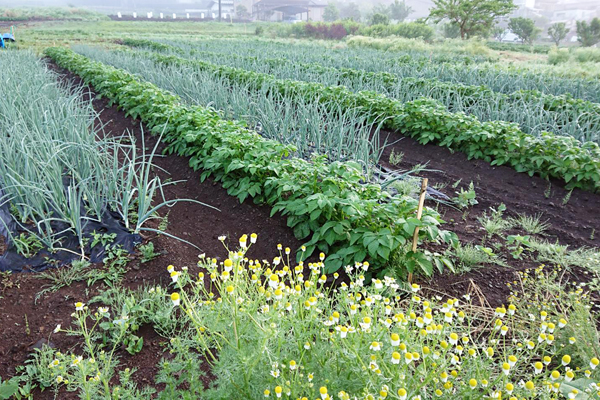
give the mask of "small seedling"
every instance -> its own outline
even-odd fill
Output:
[[[459,208],[466,208],[478,204],[478,202],[476,199],[476,193],[474,189],[474,185],[472,181],[469,185],[468,191],[463,189],[465,188],[461,188],[460,192],[455,192],[457,193],[457,197],[455,201]]]
[[[404,154],[403,152],[395,153],[393,149],[392,150],[389,157],[389,163],[392,165],[397,166],[401,163],[404,156]]]
[[[548,186],[544,193],[545,198],[549,198],[551,195],[551,193],[552,185],[550,181],[548,184]]]
[[[13,242],[16,248],[17,252],[27,258],[33,257],[36,254],[43,248],[43,245],[39,239],[34,235],[23,233],[21,233],[18,237],[14,237]]]
[[[562,202],[563,206],[567,205],[571,197],[573,190],[572,188],[564,197]]]
[[[489,216],[485,212],[480,218],[479,216],[478,220],[483,226],[487,233],[487,237],[490,238],[496,234],[497,234],[512,227],[512,221],[503,218],[503,215],[506,210],[506,206],[502,203],[496,209],[490,208],[491,213]]]
[[[170,210],[164,215],[166,216],[162,217],[158,227],[159,232],[160,231],[166,231],[169,222],[168,217],[169,219]]]
[[[140,245],[139,248],[141,255],[141,263],[145,263],[150,261],[154,259],[161,254],[155,252],[154,249],[154,245],[151,241],[145,245]]]
[[[526,235],[527,236],[515,235],[509,235],[507,238],[507,242],[509,250],[511,251],[511,255],[516,259],[522,259],[522,254],[526,247],[530,246],[530,236]]]
[[[540,234],[547,230],[550,226],[550,224],[546,222],[541,222],[541,214],[537,214],[533,216],[521,215],[514,221],[519,225],[528,233],[531,234]]]
[[[93,238],[91,245],[92,249],[93,248],[99,244],[103,247],[107,247],[107,245],[112,244],[116,238],[116,233],[108,234],[104,233],[102,234],[95,231],[91,233]]]

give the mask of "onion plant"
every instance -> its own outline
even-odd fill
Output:
[[[174,201],[165,201],[162,195],[163,182],[157,177],[151,177],[152,157],[142,151],[140,156],[133,136],[112,138],[105,134],[90,101],[83,101],[82,90],[60,83],[55,75],[32,53],[12,50],[0,57],[0,184],[1,192],[0,204],[9,205],[13,221],[3,221],[3,226],[16,221],[20,230],[36,237],[51,251],[72,250],[63,248],[64,234],[76,236],[79,244],[78,253],[84,256],[87,239],[84,228],[91,221],[100,221],[110,212],[120,215],[125,226],[135,233],[145,230],[144,225],[160,207],[171,205]],[[131,225],[128,218],[131,213],[136,213],[135,224]]]
[[[257,51],[250,56],[240,56],[238,49],[243,53],[243,47],[235,42],[229,39],[228,43],[233,52],[213,51],[199,51],[195,48],[196,44],[183,42],[163,42],[173,47],[167,53],[261,73],[271,74],[278,78],[322,83],[328,85],[343,85],[354,91],[368,90],[378,92],[405,102],[425,97],[432,98],[441,102],[452,112],[464,112],[475,116],[481,121],[493,121],[497,120],[515,122],[524,132],[537,136],[543,132],[547,132],[574,137],[583,142],[590,141],[600,143],[600,112],[581,112],[573,107],[557,110],[548,110],[547,103],[544,99],[511,92],[509,97],[502,93],[493,91],[484,86],[465,87],[459,82],[457,88],[447,82],[441,77],[424,76],[428,81],[412,79],[420,76],[419,70],[429,68],[429,63],[411,61],[407,63],[400,63],[395,59],[384,55],[382,60],[375,54],[371,54],[376,50],[363,50],[364,54],[360,58],[354,49],[344,49],[348,53],[345,58],[339,50],[326,57],[322,52],[321,46],[312,46],[314,53],[309,55],[303,47],[296,46],[289,50],[280,50],[276,44],[270,44],[279,50],[275,53],[281,58],[274,58],[272,53],[265,51]],[[396,75],[350,77],[339,67],[349,67],[357,71],[373,60],[385,64],[387,69],[377,72],[392,72]],[[259,42],[248,41],[251,49],[257,42],[260,50],[266,50],[266,45]],[[318,60],[314,55],[322,55],[323,59],[310,64],[305,60]],[[410,69],[410,74],[398,73],[398,68]],[[388,76],[396,77],[396,82],[392,84],[385,80]],[[518,90],[528,86],[515,86],[511,84],[507,88]],[[336,58],[348,63],[335,64],[330,60]],[[201,43],[201,48],[211,48],[206,44]],[[545,87],[537,87],[544,91]],[[299,56],[306,57],[303,61]]]
[[[335,48],[303,42],[298,43],[232,38],[205,38],[201,40],[177,41],[159,40],[159,42],[177,46],[186,50],[192,49],[209,52],[220,53],[222,59],[227,60],[230,55],[243,55],[266,59],[281,58],[296,63],[317,63],[327,67],[359,69],[374,72],[388,72],[401,77],[433,78],[442,81],[485,86],[494,91],[509,94],[519,90],[538,90],[545,93],[556,95],[564,94],[594,102],[600,102],[600,83],[599,79],[580,78],[541,68],[536,64],[527,67],[491,62],[483,58],[449,54],[437,54],[415,51],[391,52],[368,48],[346,48],[342,46]]]

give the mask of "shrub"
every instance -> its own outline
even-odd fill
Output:
[[[389,23],[389,18],[386,14],[376,13],[371,16],[369,23],[371,25],[388,25]]]
[[[365,36],[354,36],[347,39],[347,44],[351,47],[368,47],[388,51],[395,51],[402,52],[411,51],[433,53],[437,56],[441,53],[452,55],[451,60],[456,61],[456,54],[477,55],[481,55],[489,57],[490,51],[483,42],[473,39],[468,41],[447,39],[442,42],[429,43],[420,38],[415,38],[411,39],[395,36],[391,36],[383,38],[377,38]],[[424,25],[426,28],[430,28]]]
[[[309,22],[304,24],[296,24],[298,31],[303,30],[298,32],[298,36],[320,39],[331,39],[338,40],[343,38],[350,34],[354,33],[358,28],[357,24],[350,22],[316,23]]]
[[[364,27],[358,31],[362,35],[373,37],[377,37],[398,36],[404,38],[420,38],[427,41],[431,40],[434,35],[434,29],[426,24],[411,22],[413,23],[400,23],[392,25],[382,24],[378,24],[367,27]]]
[[[453,23],[445,23],[443,26],[443,34],[445,38],[450,39],[456,39],[460,37],[460,28],[457,24]]]
[[[568,62],[570,58],[569,50],[565,49],[561,49],[554,47],[556,48],[551,49],[548,54],[548,63],[555,65],[562,63]]]
[[[596,48],[576,48],[573,52],[574,59],[579,62],[600,62],[600,49]]]
[[[294,24],[271,24],[270,32],[272,36],[279,37],[311,38],[316,39],[338,40],[355,33],[358,29],[360,25],[352,21],[339,21],[335,22],[329,23],[320,22],[316,23],[312,22],[305,22]]]

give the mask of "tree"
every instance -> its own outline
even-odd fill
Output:
[[[600,41],[600,18],[594,18],[589,24],[585,21],[576,21],[578,39],[582,46],[587,47],[592,46]]]
[[[414,11],[410,6],[407,6],[405,1],[400,2],[399,0],[395,0],[394,3],[390,4],[389,8],[389,12],[391,19],[399,21],[404,21],[408,16],[410,14]]]
[[[238,18],[246,18],[250,16],[250,15],[247,9],[244,5],[241,4],[236,7],[236,14]]]
[[[335,21],[340,18],[339,17],[339,11],[335,4],[331,2],[330,1],[324,10],[323,15],[323,19],[328,22]]]
[[[512,18],[509,20],[508,27],[523,43],[531,44],[535,39],[538,35],[541,30],[535,26],[535,22],[531,19],[522,17],[518,17],[516,18]]]
[[[500,42],[502,42],[506,36],[508,32],[507,32],[506,28],[499,26],[494,26],[496,27],[492,28],[491,33],[496,40]]]
[[[371,16],[371,17],[369,21],[369,25],[388,25],[389,23],[389,18],[386,14],[376,13]]]
[[[570,30],[566,28],[566,24],[564,23],[553,23],[548,29],[548,33],[551,38],[555,43],[557,47],[558,47],[560,43],[566,36],[569,32]]]
[[[371,12],[372,16],[374,14],[378,14],[389,15],[390,11],[390,10],[387,5],[380,3],[378,3],[374,5]]]
[[[356,21],[360,21],[361,17],[361,13],[357,4],[353,2],[351,2],[340,7],[339,14],[340,19],[348,19]]]
[[[433,0],[434,6],[430,11],[429,19],[430,18],[437,22],[447,19],[451,22],[456,24],[460,29],[460,35],[462,40],[479,34],[484,35],[488,33],[491,28],[496,18],[507,15],[516,8],[512,0]]]

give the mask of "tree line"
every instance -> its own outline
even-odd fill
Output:
[[[424,22],[444,23],[443,28],[445,37],[458,37],[465,39],[476,37],[488,37],[492,35],[501,41],[506,33],[506,28],[498,26],[499,19],[507,16],[517,9],[513,0],[433,0],[434,5],[431,9],[428,18],[416,22]],[[402,22],[414,11],[404,0],[395,0],[390,5],[379,4],[375,5],[369,14],[364,18],[356,2],[340,3],[329,2],[324,11],[323,17],[326,22],[348,19],[359,21],[363,20],[370,25],[387,25],[394,21]],[[542,31],[535,23],[533,19],[522,17],[515,17],[508,20],[508,29],[516,35],[522,43],[530,44],[539,37]],[[595,18],[589,22],[585,21],[576,21],[576,32],[581,46],[592,46],[600,42],[600,18]],[[566,37],[570,31],[564,22],[557,22],[548,27],[547,32],[552,41],[558,46]]]

